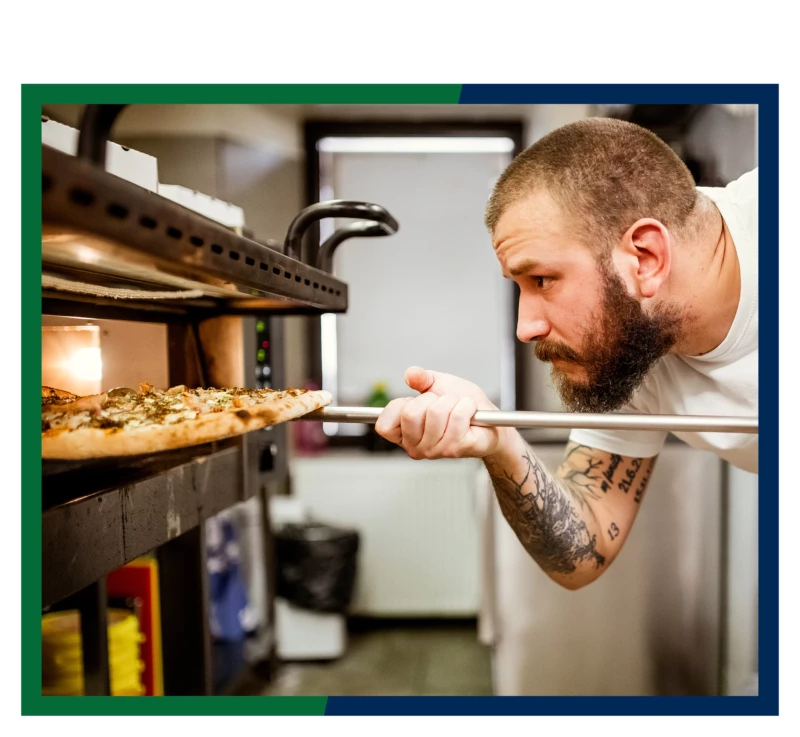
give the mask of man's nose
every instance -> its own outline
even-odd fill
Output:
[[[520,308],[517,326],[517,337],[521,342],[528,343],[546,337],[550,331],[550,325],[543,315],[531,307],[520,304]]]

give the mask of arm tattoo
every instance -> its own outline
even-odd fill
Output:
[[[622,461],[622,457],[616,454],[611,454],[609,466],[606,470],[603,475],[606,480],[610,483],[613,483],[613,476],[617,468]],[[603,491],[607,491],[606,487]]]
[[[571,494],[582,506],[587,495],[600,499],[592,482],[600,477],[596,464],[590,462],[586,470],[577,476],[583,478],[579,486],[573,487],[572,483],[562,486],[540,463],[528,449],[523,457],[526,470],[523,478],[518,479],[490,461],[486,463],[497,493],[498,500],[504,516],[526,549],[544,570],[565,574],[573,573],[579,563],[585,561],[593,562],[597,568],[605,564],[605,557],[596,551],[596,535],[590,534],[586,522],[579,517],[565,490],[569,487]]]
[[[609,485],[604,482],[599,470],[602,462],[591,457],[591,449],[585,446],[575,444],[570,446],[562,464],[562,478],[565,487],[582,508],[588,506],[588,499],[600,500],[603,496],[598,493],[598,489],[607,492]],[[585,458],[581,458],[582,453],[586,454]]]
[[[632,484],[635,479],[638,472],[642,465],[642,459],[636,458],[633,459],[630,467],[625,472],[625,477],[619,482],[619,488],[627,494],[630,489]]]

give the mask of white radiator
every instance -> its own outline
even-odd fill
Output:
[[[354,528],[360,533],[359,569],[351,614],[367,616],[476,616],[479,604],[479,559],[476,511],[476,480],[480,462],[471,460],[412,461],[400,452],[375,454],[355,451],[328,453],[318,458],[296,458],[291,463],[292,491],[317,521]]]

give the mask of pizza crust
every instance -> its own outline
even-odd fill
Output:
[[[43,459],[81,460],[105,457],[140,455],[192,446],[236,436],[302,416],[331,403],[331,394],[324,391],[308,391],[297,396],[284,398],[278,401],[255,404],[239,410],[234,409],[202,415],[194,419],[167,425],[149,425],[125,429],[80,428],[75,430],[51,430],[42,434],[42,455]]]
[[[78,395],[73,394],[64,390],[57,389],[50,387],[42,386],[42,400],[46,399],[50,401],[54,400],[77,399]]]

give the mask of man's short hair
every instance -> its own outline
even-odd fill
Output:
[[[486,224],[491,233],[508,207],[538,190],[545,189],[564,210],[568,216],[577,218],[576,232],[590,246],[606,254],[632,224],[642,218],[655,218],[671,231],[682,231],[689,221],[698,198],[694,180],[688,168],[667,144],[650,131],[631,123],[609,118],[590,118],[563,126],[546,135],[515,158],[497,181],[486,209]]]

